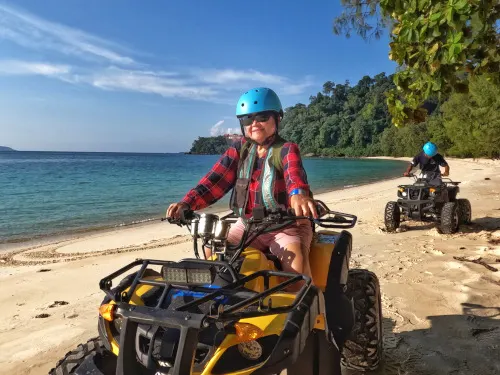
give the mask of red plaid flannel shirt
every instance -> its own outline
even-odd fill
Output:
[[[234,187],[237,177],[237,171],[238,163],[240,158],[239,154],[242,145],[245,140],[243,139],[234,143],[219,159],[209,172],[199,181],[198,185],[187,193],[181,201],[185,203],[193,210],[200,210],[211,205],[220,199]],[[283,173],[277,172],[274,188],[274,198],[278,204],[283,205],[287,208],[289,207],[289,195],[292,190],[299,188],[309,192],[309,187],[306,173],[303,167],[298,145],[291,142],[286,142],[282,148],[281,155],[283,166]],[[260,184],[260,177],[265,158],[257,158],[251,177],[250,190],[246,212],[249,215],[252,211],[253,207],[263,205]]]

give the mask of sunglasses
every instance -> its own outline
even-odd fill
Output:
[[[254,121],[259,122],[266,122],[270,119],[269,118],[276,114],[272,111],[268,111],[264,112],[261,112],[249,115],[246,115],[238,117],[239,121],[242,126],[247,126],[251,125]]]

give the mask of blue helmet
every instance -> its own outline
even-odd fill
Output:
[[[283,109],[279,98],[275,92],[272,89],[263,87],[254,88],[244,93],[240,98],[237,104],[236,111],[236,116],[241,116],[264,111],[274,111],[283,116]]]
[[[423,147],[423,149],[424,153],[430,157],[432,157],[436,155],[438,151],[438,146],[431,142],[427,142]]]

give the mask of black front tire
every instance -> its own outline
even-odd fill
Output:
[[[472,220],[472,215],[471,204],[469,200],[467,199],[457,199],[458,208],[460,220],[460,224],[470,224]]]
[[[440,232],[444,234],[452,234],[457,232],[460,222],[460,218],[458,204],[455,202],[448,202],[443,205],[441,212]]]
[[[400,226],[401,218],[401,214],[400,209],[397,202],[391,201],[386,204],[384,215],[384,219],[387,232],[394,232]]]
[[[103,343],[100,338],[93,338],[83,344],[78,345],[77,348],[69,352],[57,363],[55,368],[53,368],[49,371],[49,375],[70,375],[75,374],[78,368],[83,362],[86,359],[90,356],[95,356],[94,360],[101,372],[106,375],[115,374],[116,368],[116,357],[105,348]]]
[[[345,343],[342,355],[342,362],[344,366],[350,369],[361,371],[371,371],[377,368],[382,360],[383,354],[383,340],[381,296],[379,280],[375,274],[367,270],[359,269],[351,269],[349,273],[346,295],[354,302],[355,322],[349,338]]]

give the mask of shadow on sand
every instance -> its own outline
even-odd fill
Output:
[[[399,332],[394,332],[395,322],[389,318],[384,318],[384,358],[383,363],[379,369],[368,374],[387,375],[491,375],[500,374],[500,307],[486,307],[478,304],[462,303],[462,315],[428,316],[430,328]],[[343,375],[359,375],[363,373],[343,369]]]

